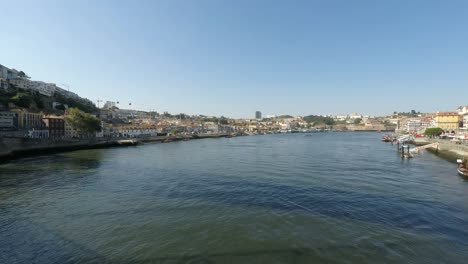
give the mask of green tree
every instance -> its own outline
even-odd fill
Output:
[[[171,129],[171,133],[170,131],[171,135],[177,135],[178,134],[178,130],[175,128]]]
[[[71,108],[67,110],[65,118],[66,122],[71,125],[76,132],[81,135],[93,135],[97,132],[101,131],[101,121],[97,118],[90,114],[82,111],[77,108]]]
[[[32,100],[36,103],[36,106],[40,109],[44,109],[45,105],[40,95],[39,94],[35,94],[32,96]]]
[[[58,105],[55,107],[55,109],[64,111],[66,109],[64,105],[62,104]]]
[[[427,136],[432,137],[439,136],[443,133],[443,129],[436,127],[438,128],[427,128],[424,133]]]
[[[226,117],[222,116],[219,118],[219,124],[226,125],[228,124],[228,121]]]
[[[56,92],[54,95],[55,100],[63,104],[67,104],[70,108],[78,108],[83,111],[87,113],[92,113],[97,112],[97,108],[92,101],[82,98],[75,98],[67,97],[61,94]]]
[[[312,123],[315,125],[325,124],[326,125],[331,126],[337,123],[330,117],[319,116],[315,115],[308,115],[310,116],[306,116],[302,119],[308,123]]]
[[[17,93],[16,95],[11,98],[11,100],[16,106],[25,108],[29,108],[31,103],[32,103],[32,98],[29,94],[25,93]]]
[[[356,125],[361,123],[362,119],[361,118],[358,118],[354,119],[353,123],[356,124]]]
[[[334,118],[333,120],[331,117],[325,117],[324,122],[325,124],[331,126],[335,124]]]

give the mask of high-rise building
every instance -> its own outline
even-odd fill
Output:
[[[262,113],[260,111],[256,111],[255,114],[255,118],[258,119],[262,119]]]

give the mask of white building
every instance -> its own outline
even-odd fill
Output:
[[[10,69],[0,64],[0,78],[2,79],[6,79],[10,80],[15,79],[18,77],[18,71],[14,69]]]
[[[0,64],[0,79],[6,79],[4,80],[8,79],[7,77],[9,68],[6,67]]]
[[[465,113],[463,116],[463,128],[464,130],[468,130],[468,113]]]
[[[349,118],[353,120],[358,118],[362,119],[363,116],[361,114],[353,113],[350,115],[349,114]]]
[[[150,128],[146,129],[142,128],[122,128],[117,131],[124,137],[132,137],[132,138],[144,136],[157,136],[158,131],[154,128]]]
[[[468,106],[461,106],[457,108],[456,111],[457,111],[459,115],[464,115],[468,113]]]
[[[29,86],[31,90],[34,90],[40,93],[41,94],[48,96],[52,96],[56,91],[57,90],[57,86],[55,84],[51,83],[47,83],[40,81],[31,81]]]
[[[18,78],[10,80],[9,81],[10,85],[13,85],[18,88],[26,90],[27,89],[29,89],[30,83],[31,82],[27,79],[23,78]]]
[[[28,89],[28,84],[29,80],[22,78],[18,76],[19,72],[18,71],[14,69],[10,69],[0,64],[0,89],[8,89],[10,84],[12,84],[22,89]]]
[[[420,119],[411,119],[407,121],[407,131],[409,132],[413,132],[421,130],[422,124]]]
[[[203,124],[203,128],[205,132],[210,133],[210,132],[213,133],[218,133],[219,131],[219,125],[217,123],[211,122],[204,122]]]
[[[343,121],[347,120],[348,118],[349,120],[349,115],[337,115],[333,117],[334,120]]]

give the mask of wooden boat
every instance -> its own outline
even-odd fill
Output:
[[[462,160],[457,160],[458,165],[457,170],[457,171],[461,176],[468,177],[468,169],[466,164],[466,160],[464,163]]]
[[[461,165],[459,165],[457,169],[458,172],[461,176],[468,177],[468,169],[465,168]]]

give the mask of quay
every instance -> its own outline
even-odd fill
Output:
[[[410,142],[418,147],[417,148],[425,147],[431,152],[436,154],[452,162],[456,162],[456,159],[463,158],[468,158],[468,145],[457,144],[448,140],[439,139],[423,138],[415,138]]]
[[[161,143],[177,141],[184,141],[197,139],[216,138],[237,136],[241,135],[223,134],[201,134],[199,135],[169,136],[159,136],[139,138],[121,138],[107,139],[101,138],[79,139],[48,140],[40,139],[34,139],[19,137],[0,137],[0,161],[4,161],[29,156],[71,151],[85,149],[107,148],[114,147],[118,147],[135,146],[141,144],[154,142],[155,143]]]
[[[410,135],[403,135],[387,134],[382,137],[382,142],[391,142],[393,146],[396,143],[398,152],[401,153],[402,158],[409,158],[413,157],[412,153],[413,154],[425,149],[439,156],[452,162],[454,162],[458,159],[462,158],[468,158],[468,145],[464,144],[457,144],[454,142],[448,140],[431,138],[423,137],[414,137]],[[416,145],[411,149],[408,144]]]

